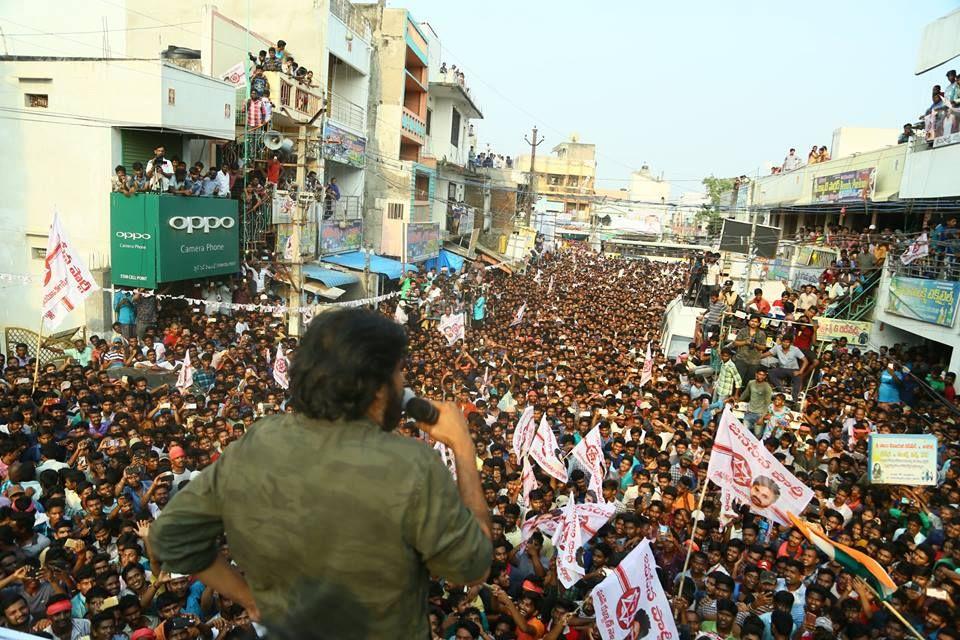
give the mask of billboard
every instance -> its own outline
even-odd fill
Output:
[[[114,284],[148,288],[155,288],[159,283],[230,274],[239,271],[239,229],[237,201],[217,198],[193,198],[162,194],[139,194],[129,197],[112,192],[110,233],[112,280]]]
[[[950,281],[905,277],[894,275],[890,280],[887,311],[909,318],[946,327],[953,327],[956,318],[957,304],[960,297],[960,283]]]
[[[323,141],[323,154],[324,158],[355,167],[362,168],[365,163],[365,139],[340,128],[328,121],[324,124]]]
[[[938,445],[937,436],[930,434],[870,434],[868,446],[868,481],[874,484],[898,484],[914,486],[920,485],[933,486],[937,484],[938,468]]]
[[[865,201],[872,197],[875,185],[876,167],[853,170],[814,178],[812,202],[817,203],[829,203],[855,201]]]
[[[846,320],[835,318],[820,317],[816,318],[817,326],[817,339],[821,341],[831,341],[842,337],[846,338],[850,346],[866,346],[869,342],[869,337],[872,327],[872,322],[867,322]]]
[[[406,261],[412,263],[434,258],[439,255],[440,243],[440,234],[439,223],[407,223],[406,228]]]
[[[342,221],[323,221],[320,231],[320,255],[328,255],[357,250],[361,249],[363,224],[361,219]]]

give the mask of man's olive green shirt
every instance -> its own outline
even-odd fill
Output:
[[[433,450],[419,441],[384,432],[370,421],[336,422],[315,421],[298,415],[280,415],[261,420],[245,436],[225,449],[223,455],[172,499],[150,531],[152,549],[167,571],[193,574],[211,566],[218,552],[216,538],[225,532],[231,555],[249,582],[263,619],[269,624],[289,624],[333,638],[428,638],[428,576],[440,576],[459,584],[482,578],[491,563],[492,546],[472,514],[463,504],[450,473]]]

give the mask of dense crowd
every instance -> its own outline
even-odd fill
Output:
[[[590,592],[642,539],[652,540],[659,578],[671,600],[684,639],[902,639],[912,634],[931,640],[955,640],[960,558],[960,449],[951,377],[944,376],[938,354],[902,347],[864,352],[838,344],[805,365],[806,402],[775,393],[756,357],[779,347],[786,355],[810,321],[783,322],[774,335],[752,322],[722,342],[709,325],[683,354],[668,359],[659,346],[665,308],[688,283],[686,265],[608,258],[574,247],[536,256],[518,273],[469,265],[464,273],[430,272],[405,275],[397,299],[381,303],[380,310],[406,325],[411,346],[405,379],[420,396],[456,401],[468,420],[493,524],[493,560],[486,583],[472,587],[433,580],[429,593],[432,638],[503,640],[598,638]],[[296,359],[296,341],[273,314],[197,308],[131,291],[116,307],[133,310],[112,335],[64,350],[65,364],[43,366],[32,393],[33,361],[22,344],[5,360],[0,389],[0,608],[4,627],[59,638],[255,638],[257,632],[244,610],[189,576],[165,573],[150,551],[149,526],[173,497],[266,415],[292,410],[271,364],[280,351]],[[798,531],[755,516],[745,508],[723,512],[715,488],[707,489],[700,526],[691,528],[722,407],[740,401],[740,413],[774,454],[816,493],[804,516],[832,538],[867,552],[885,567],[900,587],[890,600],[914,629],[893,617],[864,583],[818,553]],[[617,514],[586,543],[578,556],[586,576],[568,590],[559,583],[552,539],[540,531],[524,533],[524,522],[561,507],[572,493],[574,501],[613,502]],[[936,433],[941,464],[935,486],[870,485],[866,479],[866,440],[873,433]],[[554,428],[570,477],[566,484],[535,467],[535,486],[524,489],[512,437],[518,416],[529,405]],[[605,469],[600,496],[589,489],[591,477],[567,455],[595,425],[602,435]],[[468,322],[464,338],[451,345],[436,326],[447,315],[463,312]],[[249,298],[265,295],[266,266],[254,264],[246,275]],[[176,378],[188,353],[196,370],[190,388],[177,389]],[[718,361],[727,374],[708,379],[695,372]],[[651,381],[639,384],[648,348],[654,361]],[[421,437],[413,422],[403,424],[399,436]]]

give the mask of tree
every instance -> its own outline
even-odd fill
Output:
[[[722,226],[722,215],[719,209],[724,194],[732,192],[735,180],[734,178],[718,178],[712,175],[703,179],[702,183],[705,187],[709,203],[703,205],[702,210],[696,214],[696,222],[706,228],[707,236],[714,237],[720,234]]]

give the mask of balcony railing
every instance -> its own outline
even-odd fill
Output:
[[[268,72],[264,74],[271,88],[271,100],[274,105],[274,113],[284,108],[289,114],[306,119],[312,118],[321,108],[322,98],[319,89],[305,86],[300,84],[293,79],[279,72]]]
[[[368,37],[368,25],[366,21],[352,3],[347,0],[330,0],[330,11],[345,24],[356,33],[364,37]]]
[[[907,277],[953,281],[960,281],[960,241],[932,241],[928,243],[927,255],[914,260],[905,266],[900,257],[907,249],[909,243],[900,243],[888,256],[886,267],[892,274]]]
[[[411,134],[414,138],[422,143],[426,134],[426,126],[424,121],[415,113],[406,107],[403,107],[401,126],[404,132]]]
[[[361,218],[360,200],[360,196],[342,196],[339,200],[334,202],[324,201],[325,210],[323,215],[327,218],[331,217],[338,220],[342,219],[347,220]],[[328,211],[329,207],[329,216],[327,215]]]
[[[342,124],[365,133],[366,125],[366,112],[365,108],[333,92],[329,92],[327,105],[327,114],[330,119],[336,123]]]

